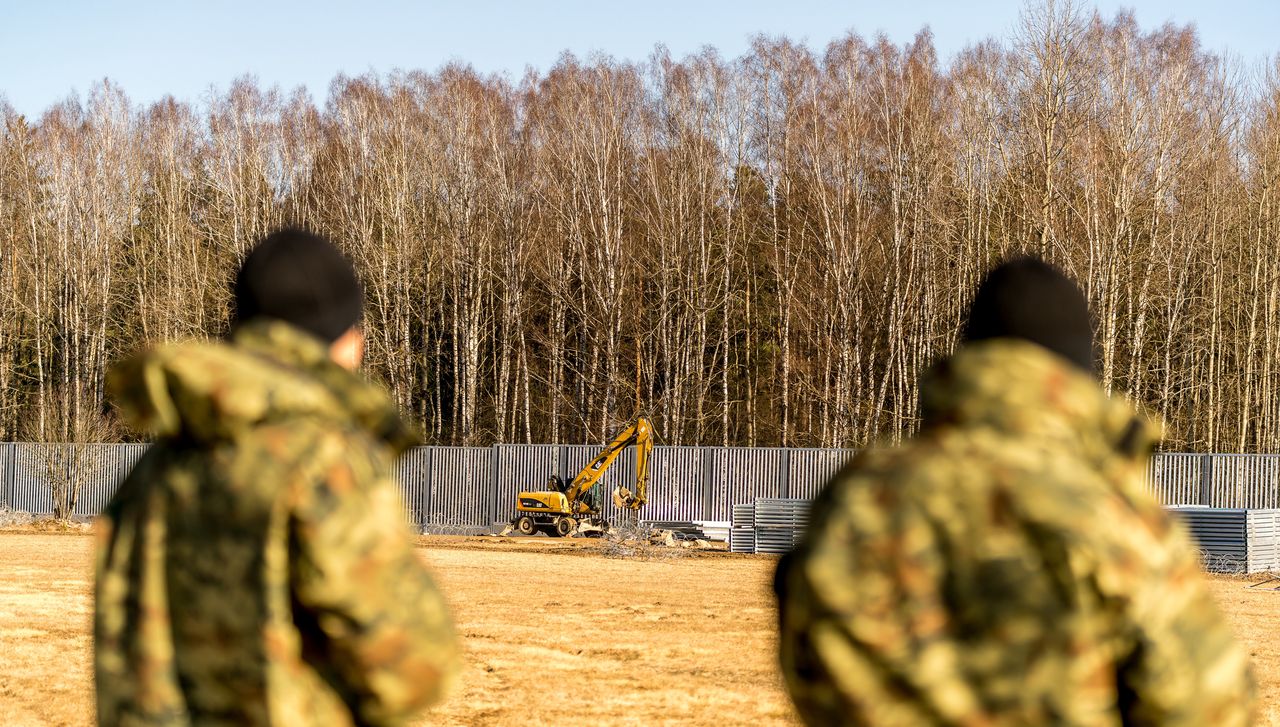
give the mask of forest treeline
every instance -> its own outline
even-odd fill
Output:
[[[335,79],[322,106],[305,93],[263,89],[248,77],[194,105],[169,98],[142,108],[107,81],[30,119],[0,103],[0,431],[6,438],[79,441],[123,436],[104,417],[102,374],[111,361],[147,343],[225,333],[232,272],[250,244],[278,224],[303,224],[333,237],[356,262],[367,289],[368,366],[437,444],[600,441],[624,420],[645,413],[667,444],[852,446],[909,432],[917,423],[914,388],[920,371],[953,349],[962,313],[983,273],[1004,256],[1029,251],[1056,262],[1081,282],[1096,316],[1100,382],[1163,415],[1171,450],[1274,451],[1280,448],[1280,85],[1275,73],[1249,74],[1199,45],[1193,27],[1141,28],[1128,13],[1106,18],[1060,1],[1030,6],[1008,39],[986,41],[940,61],[927,30],[904,46],[851,33],[818,51],[786,39],[759,37],[742,57],[724,59],[711,49],[678,60],[660,48],[645,62],[564,55],[552,69],[513,81],[454,64],[435,71]]]

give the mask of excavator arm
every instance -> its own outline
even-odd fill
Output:
[[[652,427],[647,419],[640,417],[635,425],[636,433],[632,443],[636,448],[636,480],[634,493],[625,487],[618,487],[613,494],[613,500],[616,506],[622,509],[638,510],[647,503],[648,467],[648,460],[653,447]]]
[[[624,449],[634,445],[637,450],[636,460],[637,470],[636,494],[632,495],[623,487],[613,494],[615,503],[619,503],[620,494],[625,493],[626,503],[618,506],[636,510],[647,501],[648,457],[652,449],[652,426],[646,418],[640,417],[637,421],[615,437],[604,450],[576,475],[566,490],[565,495],[580,510],[590,507],[584,501],[586,495],[593,488]]]

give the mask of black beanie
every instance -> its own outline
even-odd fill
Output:
[[[1092,329],[1086,299],[1078,286],[1055,267],[1032,257],[1021,257],[1003,263],[990,272],[979,287],[969,311],[963,339],[968,342],[1005,337],[1022,339],[1036,343],[1070,360],[1086,371],[1093,373],[1093,352]]]
[[[237,274],[234,285],[235,321],[237,325],[259,318],[271,318],[289,323],[331,343],[362,319],[363,292],[352,265],[328,239],[302,229],[286,228],[270,234],[250,251]]]

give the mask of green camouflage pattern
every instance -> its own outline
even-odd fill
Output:
[[[446,603],[414,551],[392,469],[395,458],[418,440],[382,390],[331,362],[322,342],[279,322],[256,322],[240,328],[231,341],[165,346],[119,364],[109,374],[108,387],[125,421],[157,438],[114,497],[97,525],[95,651],[98,715],[101,726],[255,725],[398,725],[445,694],[458,671],[458,646]]]
[[[922,433],[901,446],[870,449],[839,473],[817,499],[806,540],[779,564],[776,582],[781,625],[780,658],[788,689],[805,723],[891,726],[1142,725],[1233,727],[1253,723],[1256,688],[1247,653],[1234,639],[1206,587],[1189,537],[1144,490],[1144,470],[1155,439],[1155,428],[1069,363],[1035,344],[1003,339],[969,345],[932,371],[921,384]]]

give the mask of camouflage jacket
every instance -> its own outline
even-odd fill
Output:
[[[392,471],[393,459],[417,440],[381,390],[331,362],[322,343],[281,323],[253,323],[239,330],[230,343],[200,343],[161,348],[123,363],[111,371],[107,383],[125,420],[158,438],[123,484],[97,525],[95,663],[99,722],[103,725],[396,725],[441,696],[457,671],[458,647],[444,599],[413,550]]]
[[[1155,437],[1126,404],[1106,397],[1094,381],[1045,349],[1023,341],[998,340],[968,346],[932,372],[920,387],[924,427],[918,436],[899,447],[872,449],[836,475],[815,504],[807,540],[780,563],[776,579],[781,621],[781,661],[788,689],[806,723],[893,726],[1117,725],[1232,726],[1252,723],[1255,689],[1247,652],[1238,645],[1207,590],[1187,536],[1143,489],[1144,468]]]

